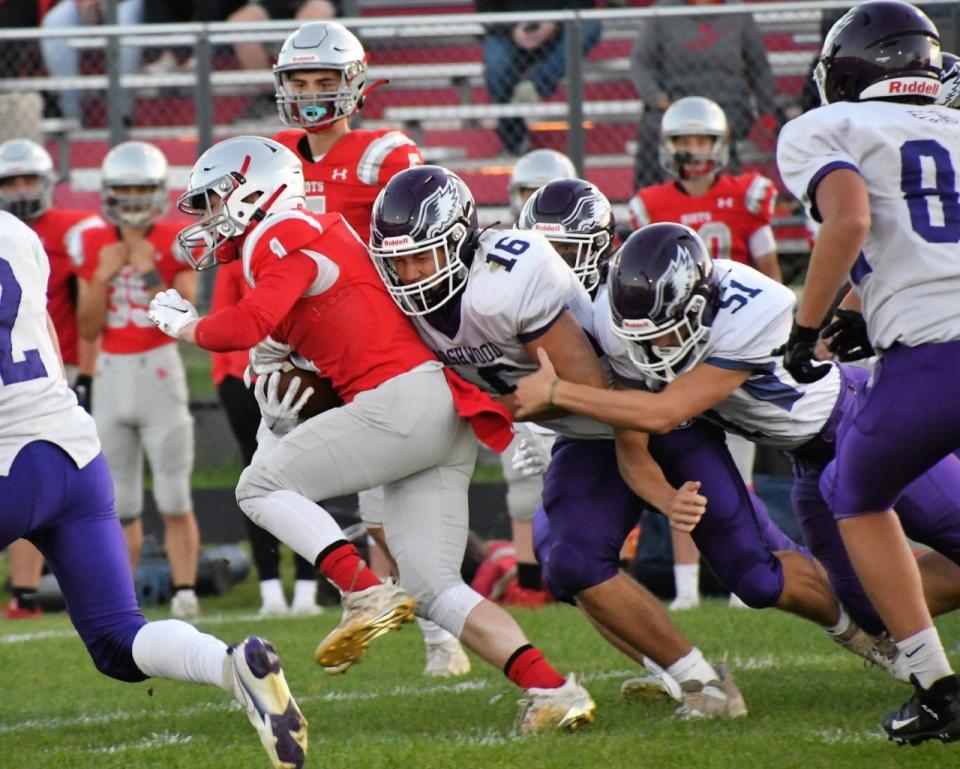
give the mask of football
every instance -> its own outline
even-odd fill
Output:
[[[299,415],[301,422],[330,409],[344,404],[334,389],[330,380],[321,376],[314,371],[298,368],[287,362],[281,372],[281,376],[278,387],[278,396],[282,398],[293,380],[298,377],[301,381],[298,396],[309,387],[313,387],[314,391],[302,408]]]

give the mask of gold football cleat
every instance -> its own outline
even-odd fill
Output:
[[[520,708],[516,724],[521,734],[560,730],[574,731],[594,722],[596,706],[588,692],[580,683],[576,673],[569,673],[566,678],[564,685],[555,689],[531,688],[527,690],[527,697],[519,701]]]

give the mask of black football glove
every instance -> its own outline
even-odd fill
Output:
[[[91,376],[87,375],[78,375],[72,388],[77,398],[79,405],[89,413],[91,412],[91,404],[93,380]]]
[[[784,366],[798,383],[810,383],[818,381],[829,373],[831,366],[827,363],[817,364],[814,354],[814,350],[818,339],[818,329],[800,326],[794,322],[788,340],[785,345],[774,350],[772,354],[783,356]]]
[[[865,321],[861,313],[853,310],[839,309],[834,312],[834,320],[819,334],[823,338],[832,338],[827,348],[836,355],[839,360],[845,362],[854,361],[873,356],[875,352],[868,337]]]

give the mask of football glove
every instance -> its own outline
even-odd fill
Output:
[[[533,423],[518,423],[514,425],[516,434],[521,438],[512,457],[512,468],[525,477],[529,477],[543,474],[549,464],[551,455],[551,449],[556,436],[554,432]]]
[[[283,364],[287,362],[292,352],[292,346],[277,341],[267,336],[249,351],[250,363],[244,373],[244,382],[248,388],[251,384],[253,376],[259,376],[282,370]]]
[[[91,375],[78,375],[72,387],[79,405],[90,414],[91,408],[92,391],[93,381]]]
[[[180,332],[184,326],[199,318],[197,311],[192,304],[183,298],[176,290],[171,288],[157,294],[150,302],[148,316],[164,333],[178,340]]]
[[[815,382],[827,375],[832,367],[829,363],[816,363],[814,352],[818,337],[817,329],[797,325],[794,321],[787,343],[771,352],[775,355],[782,355],[784,366],[798,383],[810,383]]]
[[[875,352],[870,342],[865,321],[861,313],[853,310],[837,309],[834,314],[834,320],[819,333],[822,338],[831,338],[827,348],[836,355],[838,359],[844,362],[854,361],[873,356]]]
[[[274,435],[283,436],[299,424],[299,412],[314,392],[314,387],[307,387],[297,400],[295,399],[302,383],[301,379],[296,377],[290,382],[282,399],[278,395],[281,372],[275,371],[267,375],[263,375],[258,378],[254,389],[255,397],[260,407],[263,422]]]

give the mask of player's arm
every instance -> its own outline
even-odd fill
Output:
[[[184,298],[193,304],[196,300],[196,290],[198,279],[198,273],[191,269],[185,269],[178,272],[174,277],[172,287]]]
[[[822,222],[811,256],[803,293],[796,316],[796,325],[808,328],[818,328],[826,317],[836,296],[861,252],[870,230],[871,221],[867,188],[859,172],[849,168],[839,168],[821,178],[815,193],[816,207]]]
[[[556,320],[544,333],[529,341],[524,341],[524,346],[533,361],[537,361],[541,349],[555,362],[556,371],[563,372],[562,376],[570,381],[597,388],[606,388],[606,378],[599,361],[584,331],[569,310],[564,310]],[[528,412],[523,419],[549,419],[563,416],[564,410],[545,406],[539,410]],[[515,414],[518,403],[514,392],[499,398]]]
[[[779,283],[783,282],[777,251],[775,249],[753,258],[755,268],[763,274]]]
[[[93,341],[98,338],[106,322],[109,288],[109,284],[127,261],[127,245],[118,241],[102,247],[97,256],[96,268],[86,277],[78,276],[77,316],[78,330],[81,339]]]
[[[723,368],[704,363],[683,374],[658,393],[634,390],[607,390],[567,381],[558,373],[548,357],[541,356],[541,370],[520,380],[514,394],[519,402],[518,414],[522,419],[528,410],[550,405],[606,423],[615,427],[652,433],[664,433],[704,412],[726,398],[743,384],[750,374],[749,370]]]
[[[276,328],[317,277],[318,264],[301,251],[290,253],[266,266],[256,275],[256,285],[235,305],[187,323],[180,330],[178,336],[181,340],[196,344],[202,348],[219,352],[250,349],[267,336]]]

